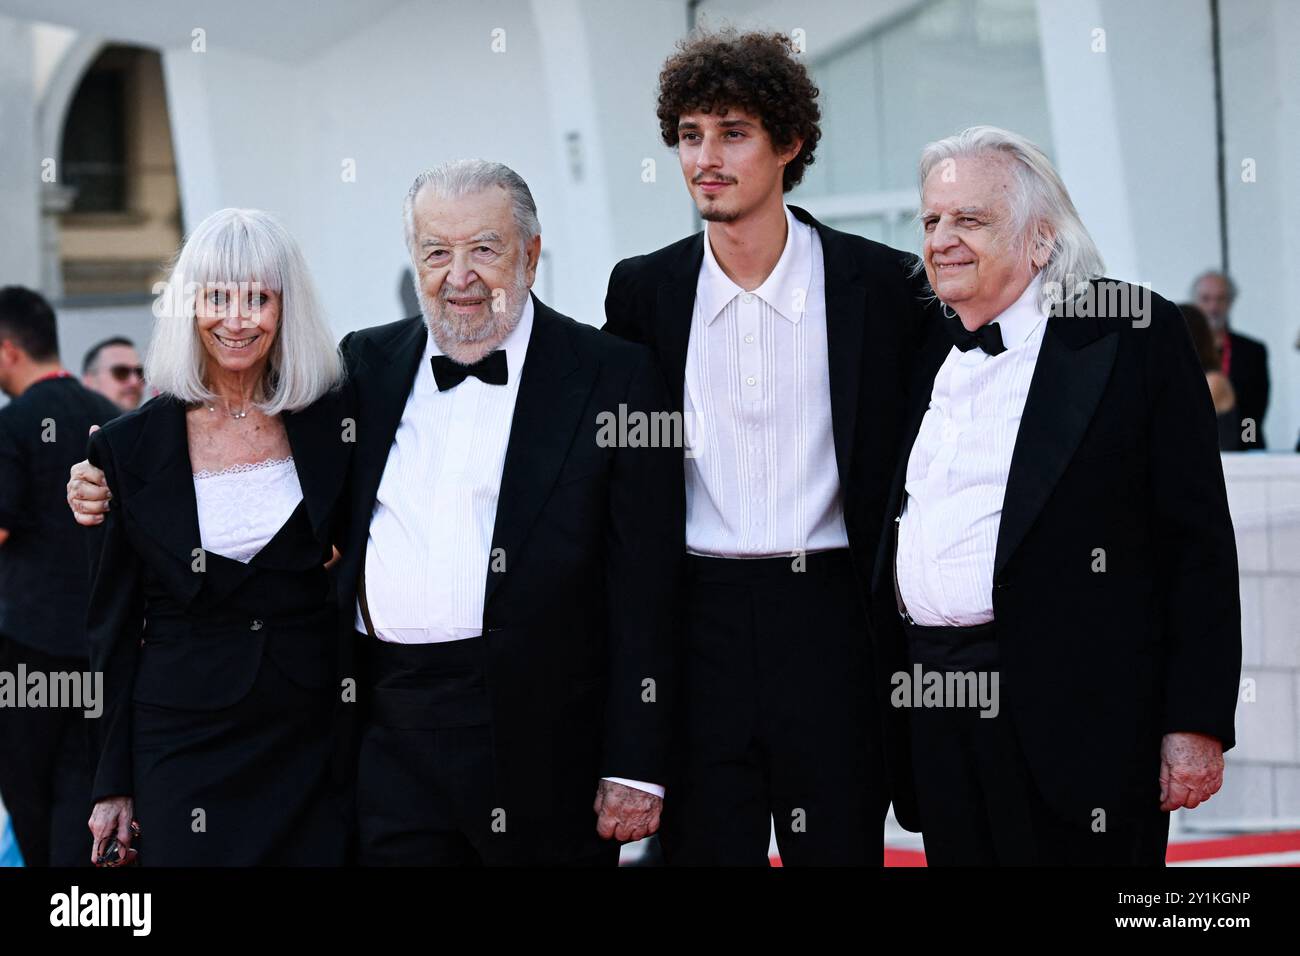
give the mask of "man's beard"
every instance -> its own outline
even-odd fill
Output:
[[[702,220],[709,222],[727,223],[735,221],[742,217],[744,210],[737,208],[728,208],[718,204],[709,197],[701,194],[696,205]]]
[[[516,326],[521,317],[528,289],[526,278],[521,271],[512,285],[503,288],[503,307],[499,310],[494,307],[496,301],[487,286],[480,282],[465,290],[452,290],[445,285],[437,301],[430,299],[416,280],[415,289],[421,312],[434,340],[444,352],[450,352],[454,346],[465,346],[491,340],[502,341]],[[446,300],[448,296],[459,298],[483,298],[488,317],[478,326],[479,316],[460,316],[448,310]]]
[[[740,218],[742,214],[741,210],[712,208],[713,209],[702,208],[699,212],[703,221],[725,223],[733,222]]]

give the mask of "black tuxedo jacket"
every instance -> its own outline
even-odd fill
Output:
[[[1266,444],[1263,432],[1263,424],[1269,401],[1270,383],[1268,369],[1267,348],[1261,341],[1229,331],[1231,355],[1229,377],[1236,396],[1235,419],[1253,418],[1256,423],[1257,442],[1247,449],[1265,449]],[[1241,430],[1238,424],[1237,433]]]
[[[600,776],[616,776],[663,784],[667,764],[676,602],[685,510],[678,451],[669,448],[600,446],[601,412],[662,412],[666,406],[662,382],[648,353],[559,314],[534,299],[534,318],[508,442],[491,547],[504,555],[504,570],[487,572],[483,622],[498,790],[515,859],[576,857],[599,850],[592,805]],[[356,460],[350,483],[346,543],[337,569],[342,631],[354,634],[356,592],[380,479],[425,347],[427,326],[419,316],[347,335],[342,344],[358,400]]]
[[[88,461],[103,470],[114,500],[104,523],[88,532],[91,580],[87,633],[92,671],[104,671],[104,713],[89,722],[98,760],[93,798],[131,793],[131,701],[194,711],[215,711],[238,703],[252,687],[265,653],[298,685],[319,689],[335,684],[336,612],[325,565],[337,536],[336,519],[352,446],[342,439],[344,420],[352,415],[350,387],[343,386],[298,413],[286,412],[283,418],[304,498],[280,532],[247,564],[209,553],[200,556],[201,544],[183,402],[162,395],[108,423],[89,439]]]
[[[913,255],[823,225],[802,209],[791,206],[794,216],[818,230],[824,263],[829,381],[835,460],[823,464],[838,471],[847,532],[865,608],[885,510],[884,506],[903,429],[907,385],[921,345],[938,322],[937,306],[924,296],[924,275],[912,276]],[[612,272],[606,302],[607,332],[650,346],[663,372],[673,410],[683,410],[686,360],[698,278],[704,254],[703,231],[654,252],[619,262]],[[882,709],[888,706],[887,694],[878,701]]]
[[[1113,819],[1158,804],[1159,745],[1165,732],[1200,732],[1232,746],[1241,654],[1237,562],[1211,402],[1184,323],[1176,307],[1152,294],[1148,328],[1109,316],[1049,318],[1013,451],[995,555],[992,597],[1000,659],[1001,709],[1009,712],[1037,786],[1062,818],[1088,824],[1096,807]],[[939,369],[954,344],[941,326],[925,347],[913,383],[905,441],[889,494],[889,521],[902,510],[906,465]],[[883,537],[873,588],[876,629],[882,635],[887,673],[909,670],[894,588],[895,534]],[[900,823],[916,824],[914,793],[894,796]],[[895,709],[895,744],[905,741],[906,710]],[[906,744],[892,748],[892,763],[911,766]],[[1096,548],[1104,550],[1104,573],[1099,568]],[[1104,310],[1106,296],[1093,297]]]

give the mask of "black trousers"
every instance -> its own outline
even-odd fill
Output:
[[[91,779],[88,733],[83,709],[46,707],[32,708],[4,707],[0,709],[0,795],[11,818],[17,842],[26,866],[88,866],[91,844],[89,828]],[[88,672],[87,660],[53,656],[7,637],[0,637],[0,669],[16,676],[19,665],[24,664],[28,673]]]
[[[510,864],[511,860],[498,834],[500,821],[496,792],[491,720],[482,659],[484,641],[480,638],[429,644],[405,645],[388,643],[356,635],[365,652],[371,698],[361,738],[357,780],[359,862],[364,866],[473,866]],[[543,860],[546,864],[576,866],[617,866],[619,847],[613,843],[608,850],[590,858]]]
[[[946,699],[943,706],[912,707],[909,711],[914,772],[927,865],[934,866],[1054,865],[1163,866],[1170,818],[1153,802],[1150,812],[1131,818],[1112,812],[1106,817],[1068,824],[1042,799],[1018,740],[1008,704],[1014,690],[999,675],[995,717],[980,716],[995,710],[967,700],[965,707]],[[967,628],[907,627],[911,660],[924,673],[992,673],[998,671],[996,628],[991,624]],[[1062,741],[1061,760],[1071,760],[1067,741]],[[1091,773],[1091,768],[1079,767],[1080,775]]]
[[[869,638],[861,594],[847,549],[806,555],[801,569],[796,558],[732,559],[688,557],[684,686],[677,749],[682,763],[666,794],[662,841],[667,861],[673,865],[767,865],[772,822],[783,865],[881,865],[883,858],[883,822],[886,809],[878,725],[872,703]]]

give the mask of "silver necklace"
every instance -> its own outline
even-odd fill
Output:
[[[226,411],[230,418],[235,419],[242,419],[247,417],[248,411],[247,407],[237,412],[231,411],[229,407],[229,403],[226,403]],[[209,404],[208,407],[211,412],[215,413],[217,410],[214,404]]]

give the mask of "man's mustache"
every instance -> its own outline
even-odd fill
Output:
[[[482,298],[489,299],[492,297],[491,292],[485,285],[480,285],[464,290],[453,290],[449,292],[445,291],[440,293],[438,299],[442,302],[447,302],[452,298],[464,299],[465,298]]]

